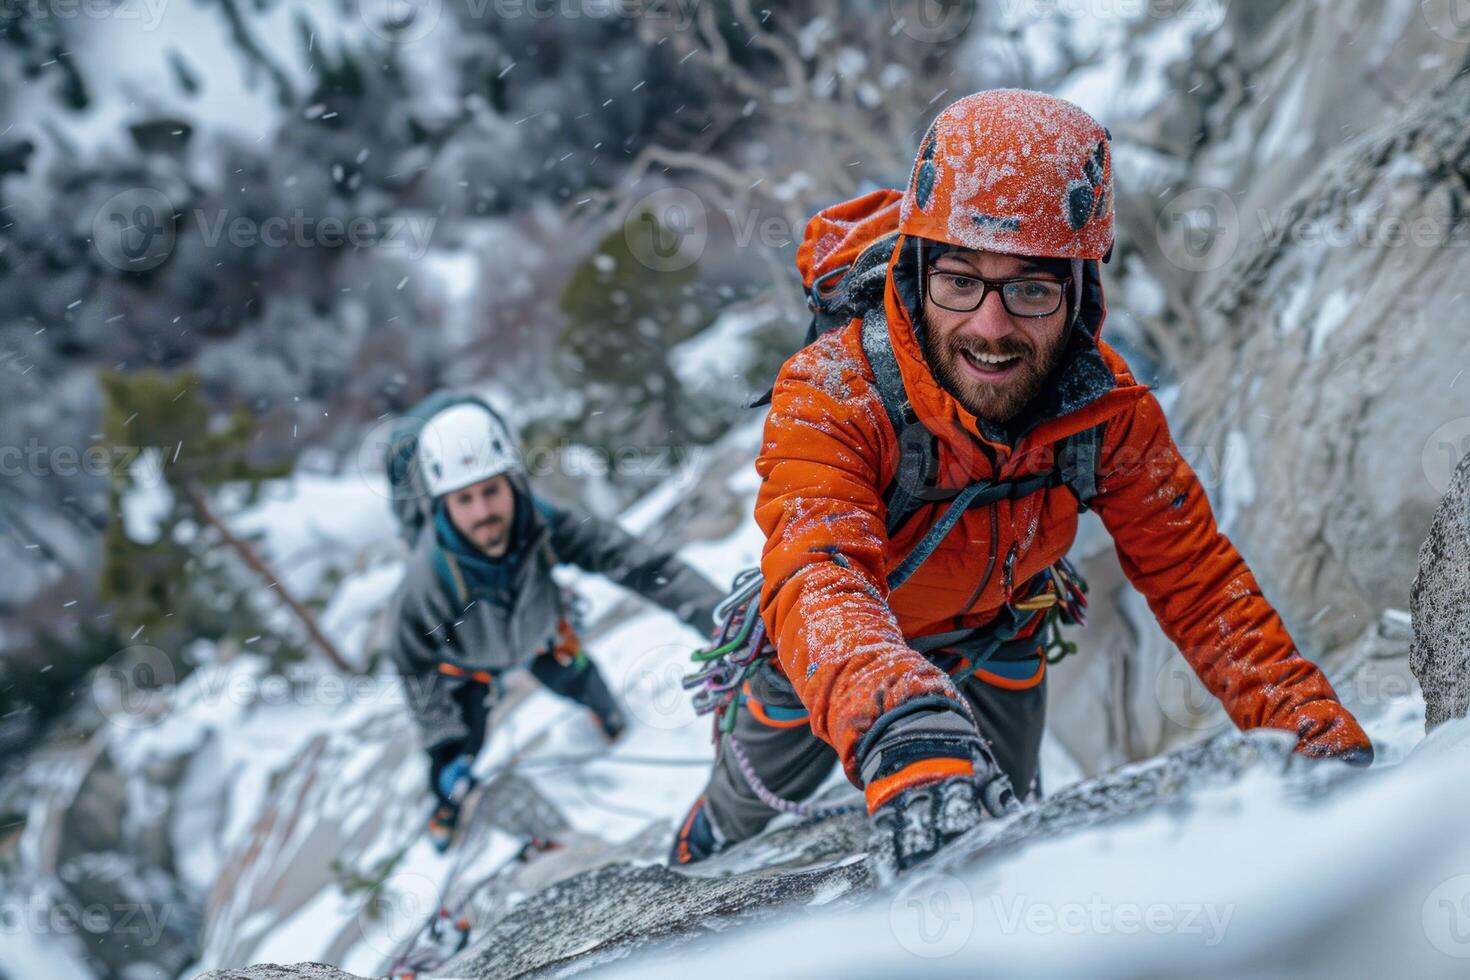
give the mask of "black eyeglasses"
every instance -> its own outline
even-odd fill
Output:
[[[999,289],[1004,308],[1011,315],[1024,318],[1044,317],[1055,313],[1062,304],[1070,278],[1058,280],[1030,278],[988,279],[970,273],[950,272],[930,268],[927,277],[929,298],[940,308],[954,312],[970,312],[979,309],[990,289]]]

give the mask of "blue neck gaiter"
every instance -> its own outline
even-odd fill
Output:
[[[510,546],[501,558],[491,558],[454,526],[442,498],[436,502],[434,516],[437,544],[447,552],[453,555],[464,577],[466,586],[473,595],[482,596],[503,605],[509,605],[514,596],[514,583],[524,557],[523,552],[532,509],[512,484],[515,500],[511,527]]]

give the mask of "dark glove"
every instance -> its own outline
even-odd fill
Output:
[[[1371,741],[1351,713],[1340,702],[1329,700],[1317,700],[1299,706],[1292,715],[1291,725],[1298,737],[1297,752],[1308,757],[1334,759],[1359,767],[1370,766],[1375,756]]]
[[[857,756],[871,814],[869,854],[881,883],[933,856],[938,850],[979,823],[987,814],[996,818],[1020,808],[1009,779],[961,707],[946,698],[925,698],[906,704],[882,716],[859,745]]]
[[[880,883],[885,883],[933,856],[944,846],[979,824],[985,816],[999,817],[1019,808],[1008,778],[998,771],[988,780],[974,776],[959,776],[905,790],[876,811],[870,819],[869,853]]]

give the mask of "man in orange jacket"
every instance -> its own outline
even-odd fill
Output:
[[[974,94],[944,109],[921,142],[887,255],[880,310],[825,335],[786,362],[776,382],[757,469],[762,477],[755,517],[766,534],[760,612],[776,654],[750,680],[706,791],[683,820],[671,859],[687,864],[759,831],[777,812],[771,804],[812,794],[836,762],[866,792],[878,861],[898,871],[922,860],[983,818],[1008,811],[1033,790],[1044,719],[1046,659],[1038,631],[1046,603],[1067,599],[1063,564],[1083,505],[1095,510],[1113,537],[1123,568],[1196,673],[1240,728],[1275,727],[1297,735],[1299,753],[1367,765],[1372,744],[1318,669],[1302,656],[1235,548],[1218,529],[1203,488],[1171,438],[1159,401],[1099,335],[1104,311],[1097,269],[1114,243],[1110,133],[1074,104],[1033,91],[998,90]],[[863,334],[884,322],[907,411],[935,446],[927,493],[897,527],[889,527],[902,451]],[[1038,489],[1026,479],[1053,471],[1068,440],[1099,431],[1088,498],[1060,478]],[[861,216],[835,208],[809,226],[803,260],[838,249]],[[943,493],[982,482],[1024,489],[955,506]]]

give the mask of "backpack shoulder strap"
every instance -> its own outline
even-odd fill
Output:
[[[937,462],[933,435],[919,422],[908,399],[897,360],[890,343],[886,313],[882,305],[868,308],[863,318],[861,337],[863,350],[875,378],[875,382],[899,448],[899,459],[893,483],[887,494],[887,531],[890,537],[917,506],[924,484],[933,477]]]
[[[1097,494],[1097,471],[1106,423],[1102,423],[1067,437],[1062,443],[1058,451],[1057,463],[1061,481],[1077,498],[1080,509],[1088,511],[1090,500]]]
[[[438,580],[447,595],[457,600],[459,608],[463,608],[469,601],[469,594],[457,561],[447,550],[435,542],[430,546],[433,550],[433,562]]]

